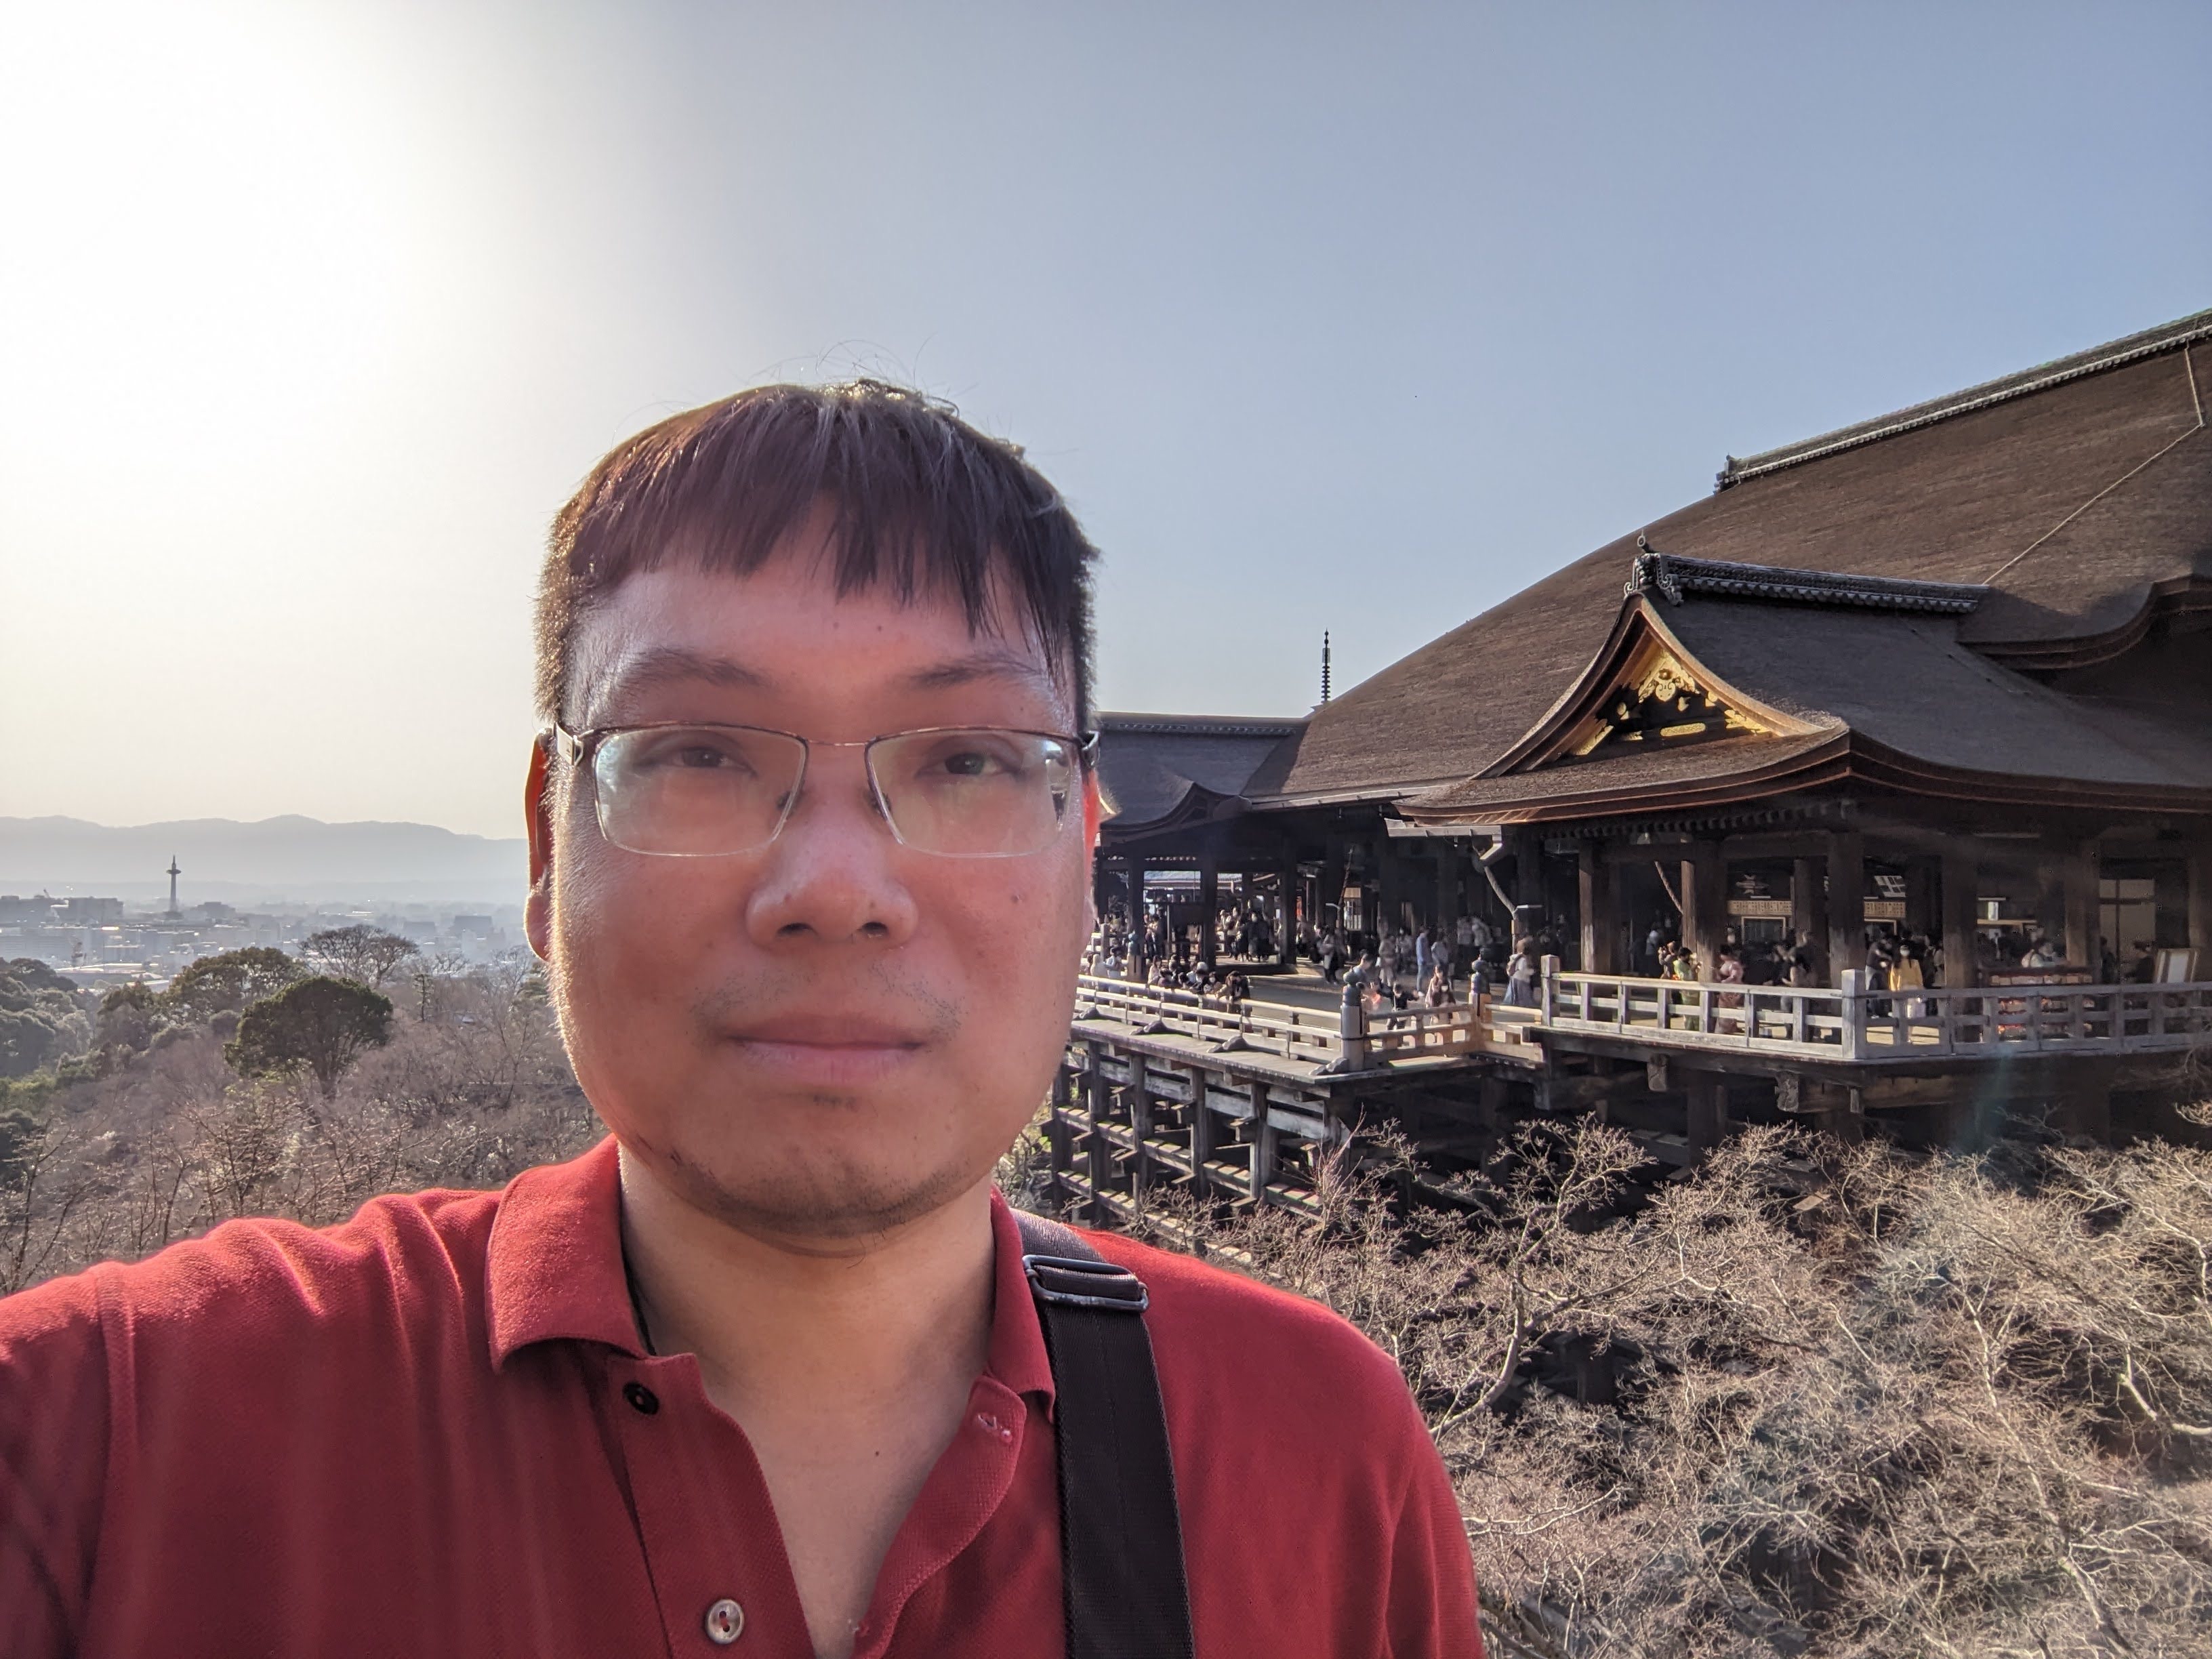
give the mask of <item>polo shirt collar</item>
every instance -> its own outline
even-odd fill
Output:
[[[537,1342],[560,1340],[596,1342],[635,1358],[644,1358],[624,1273],[621,1243],[618,1146],[611,1134],[581,1156],[567,1163],[532,1168],[515,1177],[503,1193],[487,1249],[488,1329],[491,1361],[496,1370],[514,1351]],[[1054,1394],[1048,1356],[1021,1261],[1023,1249],[1012,1209],[994,1188],[990,1200],[994,1253],[994,1298],[986,1372],[1017,1394],[1038,1395],[1049,1407]]]
[[[610,1134],[577,1159],[525,1170],[505,1188],[492,1229],[487,1251],[488,1324],[492,1364],[498,1370],[514,1351],[538,1342],[562,1339],[601,1343],[636,1358],[643,1354],[625,1277],[621,1244],[618,1144]]]

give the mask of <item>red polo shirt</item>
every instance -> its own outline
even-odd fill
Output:
[[[527,1170],[500,1194],[439,1192],[374,1200],[347,1224],[319,1232],[276,1220],[232,1223],[134,1266],[107,1265],[0,1300],[0,1650],[9,1656],[812,1656],[770,1498],[742,1430],[706,1398],[694,1358],[641,1352],[622,1274],[616,1151],[611,1139],[571,1164]],[[1177,1475],[1199,1656],[1477,1656],[1469,1548],[1443,1469],[1392,1362],[1333,1314],[1199,1263],[1103,1234],[1097,1248],[1143,1278]],[[1051,1375],[1010,1212],[994,1199],[997,1290],[987,1370],[974,1385],[966,1425],[939,1460],[884,1560],[855,1650],[859,1659],[1063,1654]]]

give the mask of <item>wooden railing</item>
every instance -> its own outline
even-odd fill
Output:
[[[2161,985],[2031,985],[1889,991],[1869,989],[1863,971],[1848,972],[1843,988],[1794,988],[1597,975],[1553,970],[1545,977],[1539,1030],[1620,1036],[1667,1047],[1746,1050],[1858,1063],[2039,1053],[2178,1052],[2212,1039],[2212,983]]]
[[[1079,976],[1076,1010],[1079,1019],[1086,1012],[1140,1030],[1152,1029],[1222,1045],[1237,1043],[1246,1048],[1270,1052],[1290,1060],[1326,1064],[1340,1060],[1345,1052],[1341,1021],[1339,1015],[1250,1002],[1235,1003],[1189,992],[1085,974]]]
[[[1356,1006],[1333,1012],[1310,1011],[1251,1000],[1235,1003],[1182,990],[1149,986],[1086,973],[1079,976],[1076,1018],[1105,1018],[1136,1031],[1182,1035],[1224,1048],[1273,1054],[1288,1060],[1355,1072],[1401,1060],[1462,1058],[1494,1042],[1489,1024],[1491,1010],[1463,1004],[1369,1013]]]

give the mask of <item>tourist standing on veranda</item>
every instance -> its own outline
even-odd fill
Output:
[[[1540,973],[1532,938],[1522,937],[1516,941],[1515,952],[1506,966],[1507,990],[1504,1001],[1507,1006],[1537,1006],[1536,983]]]
[[[1172,1483],[1102,1466],[1180,1520],[1114,1540],[1125,1559],[1182,1560],[1194,1652],[1209,1659],[1478,1653],[1468,1539],[1440,1460],[1391,1361],[1333,1314],[1220,1270],[1111,1236],[1063,1236],[1118,1286],[1142,1280],[1158,1405],[1048,1346],[1021,1225],[990,1180],[1061,1064],[1090,900],[1100,799],[1088,756],[1091,548],[1051,486],[1019,457],[918,395],[864,381],[839,388],[766,387],[666,421],[617,448],[557,518],[538,604],[540,738],[527,756],[528,938],[545,960],[577,1080],[611,1134],[575,1162],[526,1171],[501,1193],[389,1196],[331,1230],[255,1220],[0,1300],[0,1643],[12,1659],[198,1655],[451,1656],[758,1655],[792,1659],[1057,1656],[1068,1650],[1056,1464],[1071,1402],[1099,1390],[1164,1416]],[[1080,1623],[1164,1605],[1172,1570]]]

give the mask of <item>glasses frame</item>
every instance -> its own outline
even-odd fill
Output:
[[[1054,844],[1069,818],[1064,810],[1057,816],[1054,836],[1039,847],[1022,853],[947,853],[908,842],[889,807],[875,766],[874,751],[878,744],[908,738],[974,732],[1050,739],[1070,747],[1079,779],[1094,772],[1099,735],[1096,731],[1080,736],[1027,728],[966,725],[912,728],[860,740],[822,741],[777,729],[734,722],[674,720],[600,726],[574,733],[556,722],[540,735],[552,752],[592,783],[595,825],[607,843],[639,856],[677,858],[735,857],[761,852],[779,839],[803,794],[813,749],[862,749],[864,767],[875,810],[897,844],[923,855],[967,860],[1030,856]],[[790,739],[801,746],[799,769],[775,827],[764,840],[744,848],[721,853],[647,852],[623,846],[608,835],[594,763],[597,750],[610,738],[635,732],[680,729],[753,732]]]

